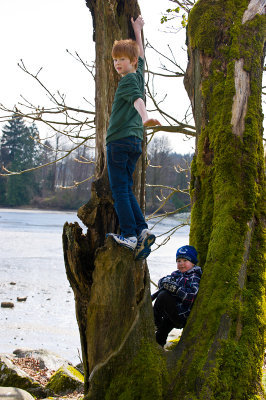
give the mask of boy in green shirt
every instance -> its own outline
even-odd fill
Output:
[[[107,147],[107,165],[110,185],[114,201],[114,205],[118,216],[120,227],[121,235],[110,233],[106,235],[111,237],[120,245],[126,247],[135,252],[135,260],[145,259],[150,253],[150,248],[155,240],[155,235],[150,232],[138,203],[132,191],[133,180],[132,177],[138,159],[142,152],[143,126],[151,126],[160,125],[159,121],[155,119],[149,119],[143,98],[144,96],[144,51],[142,43],[141,33],[144,23],[143,19],[140,15],[135,21],[131,18],[132,24],[136,39],[136,41],[129,39],[125,40],[115,41],[112,52],[115,69],[121,77],[114,99],[108,128],[106,141]]]

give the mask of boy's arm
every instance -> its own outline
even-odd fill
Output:
[[[161,125],[161,123],[156,119],[149,119],[148,116],[145,104],[142,98],[137,98],[139,99],[135,100],[134,105],[135,108],[140,115],[144,126],[150,126]]]
[[[169,291],[173,295],[177,297],[182,303],[193,303],[197,295],[199,288],[200,281],[200,277],[196,274],[192,274],[194,275],[188,279],[183,279],[182,278],[180,282],[171,281],[173,280],[162,282],[162,284],[163,288]]]
[[[140,115],[144,126],[150,126],[161,125],[159,121],[156,119],[149,119],[148,116],[145,104],[142,98],[138,98],[134,103],[134,106]],[[132,25],[135,35],[136,41],[139,47],[140,51],[140,57],[144,59],[144,50],[142,40],[141,32],[144,25],[144,21],[141,15],[139,15],[135,22],[132,16],[131,21]]]
[[[141,15],[134,21],[133,16],[131,19],[132,26],[135,34],[136,41],[139,47],[140,51],[140,57],[143,58],[144,58],[144,50],[142,40],[141,32],[144,25],[144,21]]]
[[[162,278],[158,281],[158,287],[159,289],[163,289],[164,288],[163,285],[165,282],[170,282],[171,280],[171,275],[168,275]]]

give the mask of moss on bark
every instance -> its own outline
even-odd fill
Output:
[[[242,19],[249,2],[245,0],[239,1],[217,1],[199,0],[190,15],[188,28],[190,60],[190,74],[194,74],[196,62],[195,57],[196,51],[201,68],[201,81],[198,86],[201,93],[201,102],[194,112],[202,115],[196,154],[193,162],[191,193],[193,202],[190,241],[199,250],[200,264],[204,270],[199,295],[181,340],[175,352],[179,359],[172,377],[175,388],[171,393],[174,399],[192,399],[196,392],[196,399],[240,399],[256,399],[261,390],[260,383],[264,344],[265,314],[265,237],[263,233],[265,226],[265,190],[262,136],[261,87],[263,53],[266,29],[265,16],[256,15],[254,19],[243,24]],[[237,60],[243,60],[243,68],[249,81],[250,90],[247,95],[247,108],[243,111],[243,132],[235,134],[232,128],[233,105],[237,88],[235,84],[236,74],[236,64]],[[181,389],[183,377],[189,377]]]
[[[114,378],[106,393],[105,400],[136,400],[140,399],[151,400],[155,399],[160,400],[164,399],[163,395],[168,383],[168,374],[165,359],[157,346],[143,341],[140,350],[127,369],[121,368],[117,375]]]

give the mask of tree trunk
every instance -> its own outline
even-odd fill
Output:
[[[265,195],[261,97],[266,26],[264,0],[250,1],[199,0],[190,13],[188,27],[189,62],[184,83],[191,100],[197,131],[197,148],[192,167],[191,195],[193,204],[190,241],[198,250],[203,273],[199,294],[178,346],[171,354],[171,364],[174,371],[168,397],[174,399],[225,399],[245,400],[264,398],[261,387],[261,371],[264,350],[265,292],[265,240],[262,233],[265,223]]]
[[[78,224],[64,224],[63,243],[66,272],[75,295],[76,313],[80,334],[85,380],[85,394],[87,399],[117,399],[117,393],[127,390],[141,396],[145,388],[142,375],[138,375],[141,369],[157,363],[160,352],[155,350],[154,327],[150,291],[149,273],[146,262],[135,262],[130,251],[117,246],[110,238],[105,240],[107,232],[118,232],[118,223],[109,186],[106,162],[105,137],[114,94],[118,83],[111,56],[112,45],[115,39],[133,37],[133,31],[130,20],[131,16],[135,18],[141,13],[136,0],[119,1],[87,0],[87,4],[92,14],[96,47],[96,172],[96,179],[92,185],[92,195],[90,201],[78,210],[78,216],[88,228],[87,233],[83,234]],[[142,206],[144,205],[144,184],[145,178],[143,158],[138,164],[135,175],[135,193]],[[158,367],[158,379],[154,380],[150,375],[149,392],[156,398],[160,398],[162,373]],[[137,373],[134,386],[130,385],[126,390],[127,382],[124,382],[126,370],[132,376]]]
[[[119,248],[109,238],[105,243],[105,233],[118,228],[108,184],[104,140],[112,100],[117,82],[113,72],[110,52],[114,40],[131,36],[129,23],[131,15],[135,17],[140,13],[136,1],[120,1],[86,0],[93,17],[96,46],[96,74],[97,178],[92,187],[92,197],[89,203],[80,209],[78,215],[88,228],[87,235],[83,234],[78,224],[65,224],[63,237],[66,271],[75,295],[77,319],[79,325],[85,374],[85,393],[87,399],[200,400],[247,400],[264,399],[260,383],[264,344],[264,332],[265,304],[263,300],[265,279],[263,226],[266,217],[263,209],[265,194],[262,136],[261,81],[264,57],[265,23],[263,0],[199,0],[191,12],[188,26],[189,60],[185,83],[192,105],[197,131],[197,148],[192,167],[191,195],[193,203],[190,242],[199,250],[200,264],[204,271],[198,296],[179,343],[172,351],[164,352],[156,346],[149,287],[149,276],[146,263],[136,263],[128,250]]]

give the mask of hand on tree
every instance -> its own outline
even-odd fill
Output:
[[[144,21],[141,15],[140,14],[134,22],[133,16],[132,18],[131,16],[131,21],[133,29],[135,33],[137,32],[141,32],[144,25]]]
[[[161,126],[161,123],[156,119],[148,119],[142,123],[144,124],[142,125],[149,127],[153,126],[157,126],[157,125]]]

